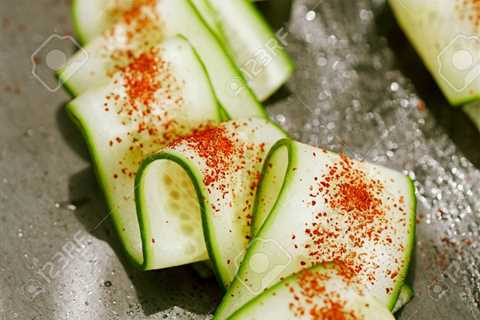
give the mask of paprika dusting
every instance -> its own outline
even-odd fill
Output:
[[[224,127],[214,127],[195,133],[188,137],[181,139],[173,143],[173,147],[182,143],[186,144],[196,152],[199,156],[205,160],[206,165],[208,168],[208,172],[204,177],[203,182],[207,187],[223,178],[225,178],[232,161],[232,158],[235,152],[234,138],[229,135]]]
[[[133,178],[138,167],[143,159],[148,155],[173,141],[177,136],[189,134],[192,129],[189,125],[184,125],[177,120],[184,104],[183,93],[183,83],[175,78],[171,65],[161,58],[161,49],[154,47],[136,55],[132,52],[127,52],[130,62],[124,66],[116,66],[116,71],[113,83],[122,90],[115,89],[105,97],[104,106],[104,111],[117,114],[126,128],[128,133],[115,137],[108,142],[110,147],[127,142],[129,147],[123,158],[118,163],[119,167],[115,175]]]
[[[127,99],[126,104],[135,110],[138,110],[140,104],[146,107],[144,111],[144,115],[150,114],[152,102],[154,104],[155,93],[161,88],[162,82],[158,75],[161,73],[168,74],[168,66],[165,66],[166,62],[160,59],[158,49],[152,48],[136,56],[131,52],[129,52],[130,60],[129,64],[125,66],[119,66],[116,68],[123,76],[123,85],[127,94]]]
[[[109,14],[113,26],[105,32],[105,37],[109,40],[102,49],[105,54],[112,62],[111,66],[107,71],[107,75],[111,77],[120,69],[130,64],[133,59],[137,59],[142,53],[147,52],[152,48],[161,42],[164,38],[162,20],[158,12],[155,7],[157,2],[156,0],[133,0],[129,6],[125,6],[121,1],[116,0]]]
[[[308,189],[304,203],[312,212],[312,220],[305,223],[304,236],[292,235],[293,247],[298,250],[302,250],[304,258],[299,261],[299,267],[303,269],[327,262],[333,261],[336,265],[340,276],[350,283],[357,283],[374,285],[378,280],[381,267],[378,263],[379,255],[391,255],[393,260],[396,252],[402,252],[405,248],[397,247],[393,238],[395,234],[394,226],[387,215],[388,210],[404,212],[405,201],[404,197],[395,198],[386,193],[384,183],[369,176],[362,162],[354,162],[343,154],[336,161],[327,164],[321,175],[313,177],[313,183]],[[392,270],[386,269],[384,276],[393,280],[400,275],[401,265]],[[387,287],[387,293],[391,292],[392,288]]]
[[[115,0],[114,4],[109,11],[109,16],[111,21],[114,26],[109,30],[105,31],[107,36],[115,36],[115,24],[121,25],[125,32],[127,41],[130,42],[135,41],[140,43],[139,39],[148,37],[151,32],[161,32],[161,20],[158,12],[155,7],[158,0],[134,0],[127,6],[124,5],[121,0]]]
[[[478,28],[480,25],[480,1],[476,0],[456,0],[454,8],[460,20],[466,20],[471,23],[474,27]]]
[[[221,212],[223,208],[233,208],[238,219],[245,229],[249,229],[253,218],[252,211],[255,196],[261,176],[261,171],[265,153],[265,143],[252,143],[242,138],[241,132],[249,123],[233,121],[227,126],[207,127],[202,130],[198,130],[189,136],[179,138],[169,146],[187,152],[193,152],[203,163],[198,166],[202,169],[203,183],[212,198],[209,204],[213,211],[217,213]],[[249,133],[254,134],[256,129]],[[245,240],[249,240],[247,235]]]
[[[317,272],[306,269],[300,273],[294,285],[288,285],[289,291],[292,295],[292,302],[289,303],[289,310],[297,317],[307,317],[313,320],[355,320],[359,319],[353,311],[349,311],[345,309],[346,301],[343,301],[337,291],[327,289],[324,284],[327,281],[332,278],[329,274],[321,272]],[[333,265],[337,270],[337,264],[335,263]]]

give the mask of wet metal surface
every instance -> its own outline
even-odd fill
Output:
[[[298,71],[288,85],[269,102],[269,113],[300,140],[346,153],[404,171],[416,180],[419,196],[417,249],[410,281],[416,290],[416,297],[400,315],[400,319],[470,319],[480,319],[480,250],[479,245],[480,195],[480,135],[462,111],[448,107],[416,55],[399,30],[384,0],[341,0],[317,1],[298,0],[293,2],[290,21],[286,25],[288,49],[297,61]],[[53,34],[68,34],[71,30],[69,18],[69,1],[50,1],[2,0],[0,4],[0,313],[0,319],[205,319],[221,297],[213,280],[200,280],[189,267],[146,273],[136,271],[125,261],[118,246],[81,137],[62,110],[69,96],[61,90],[50,92],[32,73],[31,55]],[[56,89],[47,66],[49,49],[35,59],[41,79],[51,88]],[[71,40],[61,38],[52,46],[70,55],[76,46]],[[270,14],[280,9],[271,3],[261,5]]]

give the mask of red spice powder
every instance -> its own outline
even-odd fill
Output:
[[[314,184],[310,186],[307,192],[308,197],[305,201],[306,206],[312,208],[312,221],[305,223],[304,233],[308,240],[301,244],[293,242],[294,249],[302,248],[309,258],[301,261],[299,267],[303,268],[331,261],[335,262],[342,277],[347,281],[367,283],[374,285],[377,279],[377,271],[381,266],[377,265],[377,254],[387,254],[382,251],[373,251],[369,249],[368,254],[358,254],[366,244],[372,244],[376,247],[393,247],[387,252],[392,252],[392,258],[396,257],[395,252],[401,252],[402,248],[393,240],[394,234],[386,233],[393,231],[395,227],[387,220],[386,210],[394,209],[404,213],[405,198],[401,197],[394,199],[385,194],[385,188],[383,182],[368,177],[361,164],[353,161],[342,154],[341,158],[328,166],[323,174],[313,178]],[[312,204],[325,203],[332,211],[318,211]],[[398,274],[398,270],[392,270],[388,276],[393,279]]]
[[[153,48],[134,57],[132,53],[131,60],[127,66],[118,68],[116,69],[122,73],[124,80],[124,84],[128,98],[128,102],[133,108],[137,108],[137,104],[141,103],[148,106],[154,102],[155,94],[160,88],[162,84],[158,76],[159,72],[164,69],[163,66],[166,62],[160,59],[158,50]],[[151,109],[146,109],[144,113],[149,113]]]
[[[466,20],[470,22],[473,26],[478,28],[480,25],[480,0],[456,0],[454,8],[460,20]]]
[[[132,63],[141,63],[137,60],[142,58],[142,54],[149,51],[153,47],[159,43],[164,36],[161,18],[155,8],[157,0],[135,0],[126,8],[124,4],[117,0],[109,13],[113,23],[112,27],[104,33],[107,38],[118,38],[114,42],[116,43],[118,39],[127,39],[120,48],[113,50],[108,46],[104,46],[103,50],[113,63],[111,68],[107,72],[107,76],[112,76],[120,69]]]
[[[342,215],[346,215],[356,229],[357,235],[359,246],[363,243],[359,237],[371,239],[377,235],[375,230],[370,229],[376,222],[380,221],[381,217],[385,215],[382,198],[384,191],[384,186],[382,182],[377,180],[369,179],[364,171],[353,165],[352,161],[343,154],[339,161],[329,166],[327,174],[322,176],[317,188],[330,208],[334,209]]]
[[[314,272],[307,269],[300,273],[296,282],[300,288],[299,292],[294,286],[290,285],[288,287],[293,299],[289,304],[289,308],[296,317],[303,317],[307,315],[311,320],[357,320],[358,318],[354,312],[345,310],[345,306],[346,302],[342,300],[337,292],[327,290],[322,283],[330,279],[330,275],[320,272]],[[321,306],[318,305],[321,301]]]
[[[226,207],[233,208],[235,204],[241,203],[242,205],[237,212],[239,221],[249,230],[252,222],[252,210],[255,196],[261,176],[262,165],[265,155],[265,143],[257,144],[244,141],[237,132],[249,124],[244,122],[231,122],[228,126],[210,127],[200,130],[189,136],[179,138],[169,146],[173,148],[181,148],[185,146],[205,161],[205,168],[203,172],[203,182],[207,188],[207,192],[216,196],[210,203],[212,210],[217,213]],[[247,234],[245,240],[251,239]],[[256,129],[252,129],[253,134]]]
[[[125,96],[113,92],[106,96],[102,109],[106,112],[114,112],[120,117],[122,124],[129,128],[127,137],[116,137],[108,144],[114,147],[114,141],[119,144],[126,140],[130,145],[129,149],[119,164],[117,175],[121,174],[132,179],[140,163],[147,155],[158,150],[171,142],[180,135],[190,134],[192,130],[191,125],[177,122],[176,114],[180,111],[184,103],[182,94],[183,83],[176,79],[171,69],[171,65],[162,59],[159,50],[154,47],[137,55],[131,51],[117,52],[117,54],[127,56],[128,63],[124,65],[115,65],[116,77],[115,83],[123,85]]]
[[[173,147],[181,143],[185,143],[194,150],[198,155],[204,159],[209,170],[208,174],[204,178],[204,183],[207,187],[226,176],[231,164],[231,160],[235,150],[235,144],[231,136],[228,135],[226,129],[223,127],[214,127],[198,132],[186,138],[180,139],[172,144]]]
[[[310,312],[311,319],[316,320],[354,320],[358,319],[358,318],[353,311],[346,312],[344,309],[345,305],[345,302],[337,302],[332,300],[328,300],[325,306],[320,308],[316,307],[312,308]]]
[[[156,12],[155,7],[157,0],[133,0],[130,6],[126,7],[119,1],[117,0],[109,13],[111,19],[114,23],[119,22],[123,23],[126,28],[127,37],[129,41],[139,37],[139,35],[144,35],[152,31],[160,31],[159,24],[160,26],[160,18]],[[112,35],[112,30],[107,31],[107,35]]]

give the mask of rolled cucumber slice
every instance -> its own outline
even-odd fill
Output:
[[[334,319],[357,320],[395,320],[393,316],[386,307],[368,295],[357,285],[350,283],[334,265],[321,265],[289,277],[274,286],[255,298],[228,319],[235,320],[274,319],[278,320],[299,319]]]
[[[215,319],[226,319],[241,307],[283,278],[317,264],[332,261],[340,261],[346,264],[354,282],[363,287],[366,293],[372,296],[389,309],[393,309],[407,273],[414,244],[416,199],[412,182],[406,177],[392,170],[379,166],[357,161],[286,139],[279,142],[272,149],[267,161],[256,202],[258,207],[254,224],[256,232],[234,281],[230,286],[215,315]]]
[[[254,199],[264,160],[271,147],[286,135],[280,129],[263,119],[250,119],[227,122],[219,126],[202,131],[178,141],[173,145],[146,159],[138,173],[136,182],[137,208],[141,229],[146,269],[165,265],[170,256],[176,263],[181,255],[189,259],[210,257],[214,272],[220,284],[227,288],[234,277],[250,238],[250,228]],[[185,221],[185,217],[196,216],[195,220]],[[179,176],[183,177],[180,182],[176,182]]]
[[[215,36],[206,25],[189,0],[142,0],[140,6],[134,6],[124,13],[121,19],[100,35],[93,40],[84,48],[70,59],[63,69],[59,71],[59,78],[73,94],[77,95],[89,89],[101,86],[109,82],[111,73],[120,66],[128,62],[129,57],[133,54],[138,54],[160,43],[167,37],[180,34],[188,39],[200,57],[212,82],[215,93],[226,112],[231,118],[243,118],[252,116],[266,117],[265,111],[248,86],[234,63]],[[98,20],[105,20],[101,17],[97,18],[94,13],[90,16],[86,12],[82,24],[87,23],[90,17],[93,24],[98,24]],[[83,4],[75,4],[82,7],[81,12],[97,9],[85,9]],[[239,86],[244,90],[236,90]],[[89,57],[83,62],[85,56]]]
[[[461,105],[480,99],[480,30],[477,22],[479,17],[478,4],[472,1],[440,0],[388,0],[399,23],[448,100],[453,105]]]
[[[293,63],[276,35],[265,20],[250,1],[246,0],[208,0],[218,17],[225,40],[230,51],[243,75],[259,100],[264,101],[282,86],[290,77],[294,69]],[[237,92],[243,89],[238,88]],[[279,34],[280,38],[284,34]]]
[[[208,26],[221,42],[225,44],[227,49],[234,59],[237,66],[248,81],[249,85],[259,100],[263,101],[271,95],[282,85],[287,81],[293,71],[293,63],[274,33],[264,19],[252,4],[246,0],[191,0],[193,5]],[[73,18],[77,36],[83,44],[90,42],[107,30],[118,20],[111,12],[125,11],[133,5],[137,5],[148,2],[150,0],[75,0],[73,4]],[[237,96],[246,89],[243,79],[233,77],[228,84]]]
[[[146,268],[148,262],[144,259],[139,224],[137,218],[134,195],[134,181],[136,172],[144,158],[156,152],[180,135],[186,135],[197,129],[220,121],[219,107],[208,78],[201,63],[189,43],[180,38],[173,38],[156,47],[150,56],[139,56],[137,61],[113,77],[111,83],[85,93],[68,104],[67,110],[82,132],[87,142],[100,184],[105,194],[112,219],[127,254],[135,265]],[[208,259],[207,254],[191,252],[189,256],[182,250],[164,258],[163,262],[156,265],[148,264],[148,268],[158,268],[179,265]],[[190,242],[203,240],[202,235],[191,234]],[[181,183],[189,177],[178,175],[174,183]],[[188,219],[193,220],[198,218],[192,214]]]

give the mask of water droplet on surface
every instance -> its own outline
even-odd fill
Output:
[[[391,82],[390,89],[393,92],[397,92],[399,89],[400,88],[398,83],[397,82],[393,82],[392,84]]]
[[[372,19],[373,17],[373,13],[369,10],[362,9],[361,11],[360,9],[360,16],[361,20],[366,21],[368,21]]]
[[[315,19],[316,15],[315,11],[311,10],[309,11],[308,11],[305,17],[306,20],[309,21],[313,21]]]
[[[326,66],[328,64],[328,60],[324,57],[321,57],[317,59],[317,65],[321,67]]]
[[[281,123],[285,123],[286,119],[284,115],[279,114],[279,115],[276,116],[276,120]]]

